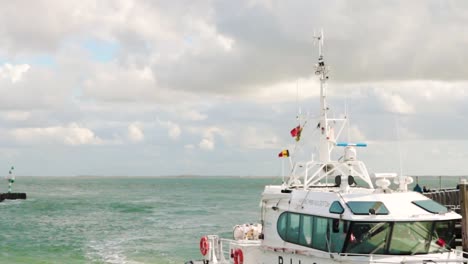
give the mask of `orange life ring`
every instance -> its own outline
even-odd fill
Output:
[[[208,253],[209,249],[209,242],[207,237],[205,236],[203,236],[200,241],[200,251],[203,256],[204,256]]]
[[[234,264],[243,264],[243,253],[241,249],[236,249],[234,252]]]

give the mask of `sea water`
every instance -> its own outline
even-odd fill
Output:
[[[5,201],[0,203],[0,263],[181,263],[193,259],[200,259],[199,240],[203,234],[219,234],[228,238],[232,237],[232,227],[237,224],[258,222],[260,214],[259,203],[264,184],[278,184],[278,179],[226,177],[168,177],[164,178],[122,177],[17,177],[13,192],[27,192],[28,200]],[[0,182],[0,192],[7,192],[7,180]]]
[[[259,203],[264,186],[270,184],[281,184],[281,178],[200,177],[17,177],[13,192],[27,192],[28,200],[6,201],[0,203],[0,263],[155,263],[159,264],[174,263],[184,263],[188,260],[200,259],[199,244],[200,237],[207,234],[218,234],[222,237],[231,238],[233,225],[259,222],[260,214]],[[425,182],[420,178],[420,186],[424,184],[431,188],[439,187],[439,178],[425,178]],[[448,178],[443,180],[443,187],[454,187],[459,178]],[[0,184],[0,192],[7,192],[7,180]]]

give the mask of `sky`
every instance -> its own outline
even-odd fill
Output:
[[[281,176],[284,161],[276,156],[285,147],[310,157],[316,149],[312,145],[319,106],[319,87],[314,68],[318,54],[313,32],[324,31],[324,57],[331,70],[328,91],[331,116],[341,117],[346,112],[351,121],[346,133],[348,140],[369,143],[367,148],[359,149],[358,156],[372,172],[401,172],[408,175],[468,175],[468,145],[468,18],[468,2],[444,0],[412,1],[345,1],[201,0],[197,1],[95,0],[68,1],[54,0],[18,0],[0,2],[0,166],[6,174],[13,164],[16,175],[49,176],[100,175],[105,176],[233,175],[244,176]],[[288,132],[298,124],[297,114],[312,124],[304,127],[303,139],[297,144]]]

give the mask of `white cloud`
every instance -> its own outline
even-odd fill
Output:
[[[4,1],[0,6],[0,46],[0,128],[11,133],[4,135],[9,144],[34,144],[36,150],[47,154],[63,145],[97,145],[120,144],[109,156],[126,157],[125,164],[136,163],[121,153],[134,153],[133,148],[155,148],[143,152],[161,156],[168,139],[173,140],[170,157],[180,155],[179,151],[202,149],[229,153],[233,151],[264,150],[292,141],[289,135],[280,130],[293,119],[298,105],[313,117],[318,103],[319,83],[314,73],[317,54],[310,32],[319,24],[325,28],[325,60],[331,67],[328,93],[332,115],[341,113],[334,102],[348,96],[352,120],[351,139],[393,144],[395,139],[395,113],[401,116],[401,139],[420,140],[429,147],[455,140],[463,141],[468,133],[468,67],[464,67],[468,57],[468,36],[464,34],[468,15],[468,5],[464,2],[451,3],[433,0],[408,4],[407,1],[357,3],[339,0],[325,3],[310,1],[283,2],[266,0],[172,2],[108,0],[71,1],[40,1]],[[441,157],[433,152],[411,165],[425,169],[425,162],[434,166]],[[438,146],[439,152],[466,155],[466,148],[450,143],[450,149]],[[147,173],[154,172],[154,158],[142,155],[137,160],[148,165]],[[161,158],[161,165],[167,165],[172,173],[193,168],[176,166]],[[384,158],[393,151],[384,150],[374,162],[386,163]],[[62,173],[71,174],[80,169],[62,166]],[[230,169],[227,164],[236,162],[235,158],[212,170]],[[98,58],[109,49],[115,49],[107,59]],[[18,158],[25,158],[25,150],[18,148]],[[271,167],[263,165],[264,174],[271,174]],[[167,121],[153,124],[156,115]],[[38,10],[46,10],[49,15],[44,17]],[[204,161],[200,155],[199,166],[204,167]],[[132,141],[149,143],[135,146]],[[92,46],[102,41],[104,47]],[[245,165],[246,172],[254,166]],[[369,147],[369,152],[380,151]],[[94,156],[98,161],[106,158]]]
[[[301,78],[294,80],[289,80],[281,82],[271,84],[254,86],[248,92],[250,96],[247,100],[252,99],[258,102],[293,102],[299,100],[304,100],[309,98],[318,96],[320,93],[319,83],[317,81],[317,77],[313,75],[311,77],[305,78]]]
[[[77,85],[73,75],[78,73],[60,70],[56,70],[48,67],[20,67],[18,71],[14,65],[11,71],[3,69],[3,77],[0,75],[0,92],[3,96],[0,99],[0,109],[7,111],[15,111],[32,112],[32,110],[41,110],[63,108],[63,106],[68,106],[65,109],[70,109],[70,105],[67,100],[71,93],[69,88]]]
[[[351,126],[348,133],[348,129],[347,129],[342,132],[341,139],[341,140],[346,139],[349,133],[349,140],[354,141],[361,141],[366,140],[366,136],[365,136],[363,131],[356,126],[352,125]]]
[[[225,138],[229,136],[227,132],[223,129],[220,127],[214,126],[211,126],[207,127],[190,127],[189,130],[190,133],[200,135],[202,138],[198,145],[200,149],[207,150],[214,150],[216,145],[216,135],[220,135],[220,136]]]
[[[209,21],[205,18],[197,18],[199,19],[188,18],[186,23],[193,33],[198,35],[199,40],[204,44],[199,46],[199,50],[195,50],[196,54],[202,52],[202,48],[212,42],[216,43],[223,51],[228,52],[232,50],[235,43],[235,40],[229,37],[218,32],[213,22]]]
[[[386,112],[390,113],[406,115],[433,114],[438,115],[442,114],[453,115],[459,115],[460,108],[468,98],[468,81],[453,81],[415,80],[402,80],[398,81],[385,81],[347,84],[339,83],[334,83],[330,88],[333,92],[331,95],[332,99],[337,96],[341,97],[345,96],[349,99],[354,100],[364,100],[361,107],[373,107],[382,109]]]
[[[168,125],[169,127],[168,134],[170,138],[174,139],[174,140],[178,139],[181,133],[181,129],[179,125],[171,122],[170,121]]]
[[[368,148],[359,150],[358,156],[361,160],[365,161],[370,171],[379,172],[386,172],[390,171],[397,172],[403,171],[403,174],[410,175],[424,175],[443,176],[458,175],[456,176],[466,175],[467,170],[459,167],[468,157],[468,152],[459,151],[460,147],[464,148],[468,147],[468,140],[434,140],[428,141],[416,139],[417,140],[402,140],[398,142],[381,141],[372,143]],[[400,167],[400,159],[403,161]]]
[[[144,100],[146,96],[147,99],[156,98],[158,90],[154,79],[150,69],[148,67],[138,68],[132,64],[128,67],[123,67],[115,62],[112,62],[105,65],[97,65],[93,76],[85,81],[83,91],[85,97],[106,101],[136,101],[140,99]]]
[[[199,144],[199,147],[203,150],[213,150],[215,146],[215,143],[213,138],[203,138]]]
[[[103,140],[96,136],[93,131],[87,128],[82,127],[75,123],[72,123],[67,126],[58,126],[39,128],[20,128],[12,130],[11,134],[18,142],[23,143],[43,144],[44,143],[60,143],[73,146],[80,145],[91,145],[102,144]]]
[[[183,113],[182,116],[184,118],[193,121],[199,121],[206,120],[208,116],[203,114],[195,110],[190,110],[188,111]]]
[[[144,134],[141,123],[133,123],[128,126],[128,138],[133,142],[140,142],[144,140]]]
[[[224,133],[224,129],[221,128],[216,126],[209,126],[211,127],[206,127],[201,129],[201,131],[204,137],[207,138],[214,138],[215,134],[223,135]]]
[[[180,136],[182,132],[182,131],[179,125],[176,123],[169,121],[162,121],[158,119],[159,120],[157,120],[160,125],[168,129],[168,136],[173,140],[177,140]]]
[[[387,94],[382,94],[382,99],[381,97],[382,102],[388,111],[403,114],[409,114],[414,112],[414,110],[412,106],[404,100],[401,96],[394,94],[391,95]]]
[[[15,83],[21,80],[24,74],[29,70],[31,66],[27,64],[11,65],[13,64],[7,63],[0,67],[0,78],[6,79],[10,79],[12,83]]]

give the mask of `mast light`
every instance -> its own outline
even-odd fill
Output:
[[[358,147],[367,147],[367,143],[354,143],[342,142],[338,142],[337,141],[336,146],[343,147],[353,146]]]

